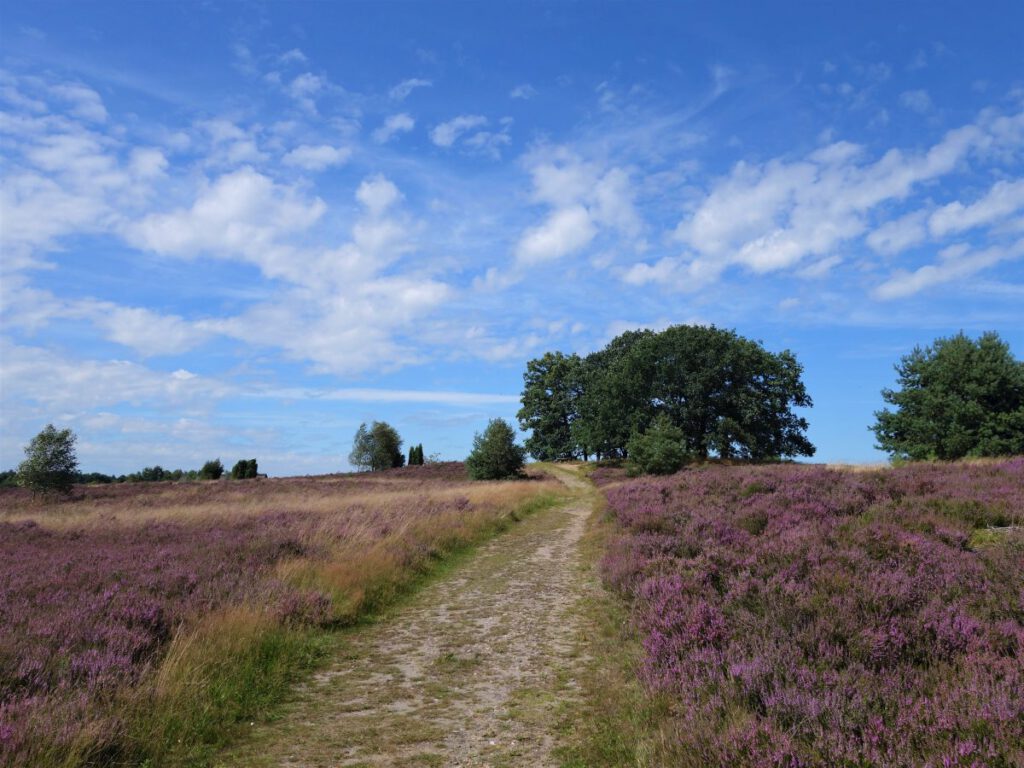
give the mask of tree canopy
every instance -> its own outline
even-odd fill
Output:
[[[349,463],[361,471],[376,471],[404,466],[405,457],[401,449],[403,441],[396,430],[386,422],[374,421],[369,427],[364,423],[360,425],[353,439],[353,447],[349,455]]]
[[[32,439],[25,449],[26,459],[18,466],[17,475],[19,484],[39,493],[70,493],[77,476],[78,465],[75,447],[77,438],[71,429],[57,430],[52,424],[48,425]]]
[[[646,432],[657,419],[682,431],[684,453],[701,458],[709,457],[762,459],[799,455],[813,455],[814,448],[806,437],[807,422],[791,409],[813,405],[801,379],[802,367],[791,352],[770,353],[759,343],[741,337],[734,332],[710,326],[677,325],[660,332],[641,330],[622,333],[603,349],[583,358],[550,353],[528,363],[519,417],[521,428],[533,430],[526,444],[532,456],[543,459],[627,456],[631,439]]]
[[[206,461],[199,471],[198,476],[199,480],[217,480],[221,478],[224,472],[224,467],[220,459]]]
[[[875,412],[876,422],[872,427],[880,448],[896,457],[916,460],[931,459],[951,460],[964,457],[1024,454],[1024,362],[1015,360],[1007,344],[994,332],[987,332],[975,341],[961,333],[948,338],[940,338],[924,349],[917,347],[897,363],[898,389],[883,389],[882,398],[896,410],[885,409]]]
[[[524,375],[523,406],[518,412],[517,417],[522,428],[532,430],[532,435],[526,440],[525,448],[532,456],[541,461],[572,459],[578,450],[572,432],[573,424],[576,419],[581,381],[582,361],[576,354],[567,356],[559,352],[548,352],[540,358],[529,361]]]
[[[515,432],[512,426],[502,419],[492,419],[482,434],[478,433],[474,436],[473,448],[466,460],[467,472],[472,480],[491,480],[515,477],[522,471],[526,451],[515,443]]]
[[[231,471],[231,479],[255,479],[258,475],[258,463],[256,458],[251,459],[240,459],[233,467]]]

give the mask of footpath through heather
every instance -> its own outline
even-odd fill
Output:
[[[485,545],[445,577],[425,587],[384,621],[340,634],[334,659],[296,692],[279,721],[259,727],[234,750],[216,762],[218,766],[557,766],[556,749],[575,731],[585,647],[581,601],[598,586],[594,572],[582,559],[579,545],[594,504],[591,485],[569,468],[554,468],[555,475],[572,490],[572,497],[561,505],[534,514]]]

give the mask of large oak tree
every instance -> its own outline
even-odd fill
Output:
[[[551,353],[528,363],[519,418],[522,428],[534,430],[526,446],[536,458],[626,456],[631,439],[644,434],[658,420],[681,429],[686,454],[703,458],[710,456],[762,459],[814,454],[814,446],[806,439],[807,420],[793,412],[793,407],[810,407],[812,403],[801,379],[802,368],[789,350],[773,354],[758,343],[717,327],[678,325],[659,332],[644,330],[627,332],[613,339],[605,348],[582,359]]]

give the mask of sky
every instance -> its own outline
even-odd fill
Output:
[[[82,470],[122,473],[153,465],[189,469],[217,456],[227,464],[254,456],[271,476],[342,471],[359,423],[385,419],[429,457],[463,459],[490,418],[515,419],[526,361],[549,351],[590,353],[624,330],[710,323],[797,355],[814,406],[806,411],[817,462],[881,461],[869,428],[900,357],[943,336],[997,330],[1019,360],[1024,354],[1024,9],[1020,2],[745,3],[404,2],[1,2],[0,13],[0,469],[17,466],[27,442],[47,423],[75,430]]]

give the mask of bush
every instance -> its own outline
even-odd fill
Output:
[[[18,483],[38,493],[58,493],[69,494],[77,476],[78,464],[75,452],[76,437],[70,429],[58,430],[49,423],[25,448],[26,459],[18,466]]]
[[[641,473],[661,475],[674,473],[679,470],[688,457],[685,447],[685,435],[682,429],[675,426],[667,417],[662,415],[657,418],[647,431],[641,434],[634,434],[627,446],[628,455],[633,467]]]
[[[518,476],[523,468],[525,457],[525,449],[515,444],[515,433],[512,427],[502,419],[495,419],[490,421],[484,432],[474,436],[473,449],[466,461],[467,472],[472,480],[488,480],[501,479]]]
[[[258,466],[256,458],[245,460],[243,459],[238,461],[231,470],[231,475],[232,479],[253,479],[257,477],[258,473]]]
[[[224,472],[224,468],[219,458],[218,459],[207,461],[199,471],[199,479],[204,480],[216,480],[220,479]]]

